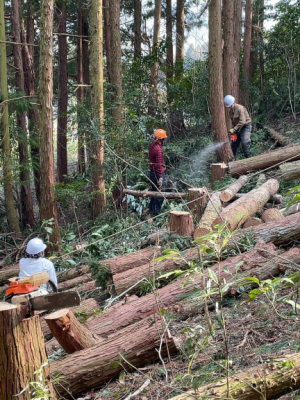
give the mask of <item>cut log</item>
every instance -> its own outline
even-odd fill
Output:
[[[156,244],[158,246],[159,246],[160,240],[166,236],[170,233],[168,228],[163,228],[147,236],[145,240],[143,240],[141,244],[144,248],[144,246]]]
[[[260,175],[259,173],[258,181],[257,179],[256,186],[254,187],[258,188],[267,181],[266,175],[262,173]]]
[[[84,323],[91,317],[96,314],[97,310],[99,310],[99,308],[98,304],[96,300],[92,298],[85,300],[81,301],[81,302],[80,306],[72,307],[71,309],[79,321],[79,322]],[[40,321],[42,329],[43,335],[48,339],[52,338],[52,334],[48,325],[44,319],[44,316],[40,316]]]
[[[282,220],[274,222],[266,223],[239,231],[234,234],[232,239],[229,240],[228,247],[231,248],[236,248],[236,244],[246,236],[250,235],[255,242],[260,239],[264,240],[266,243],[271,242],[277,245],[288,243],[291,241],[300,239],[300,213],[296,213],[287,217]]]
[[[289,144],[290,140],[288,137],[282,135],[282,134],[271,127],[267,126],[264,127],[268,130],[269,135],[277,142],[282,146],[285,146]]]
[[[214,163],[216,164],[211,164],[211,184],[212,188],[214,184],[216,181],[222,181],[228,171],[228,166],[224,163]]]
[[[130,253],[125,254],[121,256],[110,258],[105,260],[101,260],[100,263],[103,266],[108,266],[113,276],[114,275],[120,273],[127,270],[135,268],[144,264],[148,263],[161,254],[161,251],[159,247],[150,247],[145,249]]]
[[[182,236],[192,236],[193,232],[194,232],[194,228],[192,215],[188,212],[182,211],[171,211],[170,214],[170,234],[176,234]]]
[[[119,376],[120,372],[124,370],[122,364],[127,370],[131,370],[133,366],[137,368],[147,363],[158,360],[160,354],[156,350],[163,341],[161,356],[164,357],[167,355],[167,346],[169,353],[177,352],[177,349],[173,339],[170,335],[168,331],[164,335],[165,328],[162,323],[159,316],[156,319],[154,315],[128,327],[109,338],[103,343],[98,344],[91,349],[84,350],[73,354],[63,359],[50,364],[52,377],[58,370],[63,380],[67,385],[56,384],[56,388],[60,395],[70,399],[70,392],[73,396],[79,393],[91,389]]]
[[[197,394],[192,390],[171,398],[171,400],[199,400],[203,398],[219,399],[224,398],[233,398],[238,400],[271,399],[278,398],[280,394],[290,391],[292,386],[293,390],[300,388],[300,353],[288,355],[281,358],[277,357],[270,362],[259,365],[233,375],[229,379],[229,397],[227,394],[227,379],[222,379],[213,383],[204,386],[198,387]]]
[[[267,203],[281,204],[280,203],[282,202],[283,196],[278,194],[273,194],[275,195],[271,196]],[[247,193],[237,193],[232,200],[237,200],[247,195]]]
[[[82,324],[78,321],[71,310],[67,309],[63,309],[45,316],[45,320],[49,327],[53,335],[59,343],[68,354],[94,346],[102,340],[99,337],[93,334]]]
[[[243,186],[245,186],[248,181],[248,176],[244,175],[243,175],[234,183],[232,184],[226,189],[221,193],[220,198],[223,202],[227,202],[231,200],[239,191]]]
[[[211,196],[209,201],[202,218],[201,219],[198,225],[195,230],[194,235],[194,239],[195,239],[199,238],[208,234],[212,231],[212,227],[211,226],[214,220],[218,217],[222,210],[222,206],[220,198],[220,192],[216,192],[211,195]]]
[[[300,161],[293,161],[295,162],[290,162],[283,164],[279,166],[279,176],[283,181],[287,182],[295,179],[299,179],[300,177]]]
[[[87,328],[105,338],[108,335],[150,315],[163,308],[169,309],[174,304],[178,303],[179,300],[178,295],[183,295],[187,293],[191,293],[194,289],[195,285],[201,285],[203,280],[202,273],[194,276],[193,282],[187,282],[189,278],[182,278],[170,284],[163,288],[159,289],[155,292],[142,297],[128,304],[123,305],[116,309],[106,311],[102,315],[87,323]],[[277,255],[276,247],[271,243],[267,245],[261,245],[257,248],[246,253],[226,259],[226,264],[234,276],[235,274],[235,265],[242,260],[244,264],[240,267],[240,271],[248,270],[259,265],[263,265],[269,259]],[[216,265],[210,268],[218,275],[218,267],[220,266]],[[230,274],[223,270],[222,273],[227,280]],[[208,270],[204,270],[204,274],[208,277]]]
[[[268,223],[268,222],[277,221],[284,219],[284,217],[280,211],[281,210],[279,210],[275,208],[271,208],[264,211],[261,218],[263,222]]]
[[[188,206],[191,211],[195,217],[198,222],[201,218],[207,205],[209,198],[208,193],[206,187],[202,187],[204,188],[192,188],[188,189]]]
[[[86,275],[84,274],[89,273],[89,267],[88,265],[84,265],[79,268],[71,268],[64,271],[59,272],[57,275],[58,283],[64,282],[64,281],[75,278],[79,276]]]
[[[11,265],[11,266],[0,269],[0,286],[1,286],[8,283],[8,279],[13,278],[11,277],[18,276],[19,274],[19,266],[17,265]]]
[[[298,204],[294,204],[288,208],[282,209],[280,210],[282,214],[286,216],[297,213],[298,212],[300,212],[300,203],[296,203]]]
[[[58,290],[59,292],[74,288],[80,285],[84,284],[93,280],[92,277],[93,276],[89,273],[88,273],[66,281],[58,283]]]
[[[244,223],[243,228],[248,228],[252,226],[256,226],[262,224],[262,220],[260,218],[254,217],[249,217],[251,218],[247,218],[249,219]]]
[[[184,199],[188,198],[186,193],[174,192],[162,192],[146,191],[132,190],[128,189],[124,189],[123,192],[124,196],[126,194],[131,195],[135,197],[146,197],[170,199]]]
[[[257,156],[236,161],[230,162],[229,165],[229,173],[234,177],[246,174],[250,172],[259,170],[278,165],[278,164],[288,160],[300,160],[300,145],[296,145],[298,146],[286,147],[272,151],[267,154],[264,154]]]
[[[34,316],[23,320],[22,309],[8,303],[0,303],[0,367],[0,400],[4,400],[18,398],[24,400],[28,400],[32,399],[31,391],[33,388],[29,386],[21,395],[17,395],[32,382],[37,382],[36,371],[43,366],[41,370],[42,378],[42,383],[49,386],[50,393],[52,399],[57,399],[56,395],[53,389],[52,384],[49,380],[49,369],[40,322],[38,316]]]
[[[247,219],[255,214],[260,210],[261,210],[271,196],[274,195],[279,188],[279,184],[277,180],[271,179],[257,189],[254,189],[241,198],[223,210],[220,216],[213,221],[213,226],[220,224],[224,221],[228,229],[232,231],[241,226],[247,221]]]

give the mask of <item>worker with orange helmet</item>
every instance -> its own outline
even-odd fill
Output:
[[[152,184],[152,191],[162,191],[165,187],[165,172],[166,168],[164,159],[164,155],[162,147],[167,136],[166,131],[162,129],[157,129],[154,134],[155,141],[150,147],[149,151],[150,167],[150,177]],[[155,215],[159,215],[164,199],[151,198],[149,209]]]

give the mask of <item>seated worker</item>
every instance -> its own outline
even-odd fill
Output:
[[[19,266],[20,266],[19,279],[29,277],[34,274],[40,272],[48,272],[50,281],[57,287],[57,279],[55,269],[53,263],[49,260],[44,257],[44,251],[47,247],[40,238],[34,238],[29,241],[26,248],[26,253],[25,257],[20,259]],[[48,287],[47,282],[39,287],[44,290],[48,294]]]
[[[236,158],[237,151],[241,142],[245,158],[251,157],[250,147],[251,125],[251,118],[248,113],[247,109],[243,106],[235,103],[235,99],[232,95],[227,95],[224,100],[225,107],[229,108],[229,116],[231,120],[233,128],[232,127],[229,131],[231,142],[232,152]]]

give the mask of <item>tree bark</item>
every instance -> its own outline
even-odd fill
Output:
[[[284,209],[279,210],[282,212],[284,216],[288,216],[289,215],[294,214],[300,211],[300,203],[296,203],[298,204],[293,204],[292,206],[287,209],[286,208]]]
[[[131,195],[135,197],[152,197],[156,198],[175,199],[183,199],[187,198],[187,194],[186,193],[172,192],[160,192],[144,191],[125,189],[124,188],[123,193],[125,196],[126,194]]]
[[[265,126],[269,134],[275,141],[276,142],[278,142],[281,146],[285,146],[289,144],[290,140],[288,137],[282,135],[282,134],[271,127],[269,126]]]
[[[137,58],[141,57],[141,34],[142,14],[142,4],[141,0],[135,0],[134,3],[134,57]]]
[[[63,282],[62,282],[58,284],[58,290],[59,292],[71,289],[88,282],[91,282],[93,279],[91,274],[90,273],[83,275]]]
[[[271,208],[264,211],[261,218],[263,222],[267,223],[269,222],[273,222],[281,220],[285,218],[279,210],[275,208]]]
[[[224,95],[231,94],[234,96],[233,91],[233,86],[235,69],[234,48],[234,35],[235,21],[234,17],[235,11],[235,0],[223,0],[223,15],[224,19],[223,24],[224,24],[223,35],[224,39],[223,56],[223,83]],[[227,112],[226,115],[226,123],[228,131],[231,127],[231,121]]]
[[[53,96],[53,14],[54,0],[43,0],[41,4],[40,39],[39,87],[39,104],[40,102],[39,117],[40,145],[40,163],[41,185],[41,204],[40,209],[41,221],[47,221],[53,218],[54,222],[54,229],[50,235],[49,241],[53,244],[48,247],[49,251],[54,251],[59,249],[60,236],[57,207],[55,200],[54,186],[55,182],[54,175],[53,135],[53,108],[52,104]]]
[[[221,19],[221,0],[211,0],[209,7],[209,75],[210,97],[210,105],[212,129],[214,132],[214,143],[225,143],[217,150],[218,160],[221,162],[228,162],[233,156],[230,144],[229,144],[227,131],[224,105],[223,100],[223,79],[222,56],[222,42]]]
[[[130,270],[135,269],[141,265],[150,263],[153,259],[161,255],[161,251],[160,247],[149,247],[151,248],[146,248],[132,253],[128,253],[120,256],[111,258],[109,259],[101,260],[100,263],[101,266],[107,266],[110,268],[112,275],[114,275]]]
[[[11,230],[18,234],[20,233],[20,229],[14,202],[13,191],[13,184],[11,151],[9,125],[9,119],[8,104],[7,102],[3,104],[0,103],[0,126],[3,157],[3,183],[5,202],[7,222]],[[7,60],[6,55],[6,45],[5,43],[6,39],[4,13],[4,0],[0,0],[0,84],[1,100],[2,102],[8,100],[7,75],[7,68],[6,64]]]
[[[206,235],[212,232],[212,225],[213,221],[217,218],[222,211],[222,206],[220,198],[220,192],[215,192],[211,196],[207,206],[201,219],[195,230],[194,235],[194,240],[201,237]]]
[[[157,52],[159,46],[160,38],[160,34],[161,12],[161,0],[155,0],[154,13],[154,18],[153,39],[152,52],[152,56],[156,59],[150,73],[150,89],[152,93],[153,98],[152,103],[148,110],[149,115],[153,117],[155,116],[155,108],[157,104],[158,96],[157,88],[158,80],[158,72],[159,66]]]
[[[170,214],[170,234],[176,234],[182,236],[192,236],[192,235],[194,231],[193,220],[192,216],[189,212],[179,211],[171,211]]]
[[[93,190],[92,207],[93,219],[104,213],[106,201],[105,194],[104,169],[104,139],[100,136],[104,131],[104,108],[103,85],[103,44],[102,7],[102,0],[92,0],[91,3],[90,15],[91,31],[90,43],[91,65],[91,83],[92,87],[91,92],[91,98],[93,114],[92,117],[96,128],[93,137],[93,152],[92,156],[93,174]]]
[[[249,79],[250,75],[249,72],[250,62],[251,46],[252,26],[253,4],[253,0],[246,0],[245,13],[244,41],[243,52],[244,56],[243,63],[243,84],[242,91],[240,97],[245,107],[249,109]]]
[[[57,7],[58,19],[58,32],[63,34],[58,36],[58,67],[59,75],[58,98],[58,111],[57,134],[57,178],[58,182],[63,182],[68,173],[67,162],[67,122],[68,100],[68,82],[67,59],[67,45],[66,26],[67,13],[65,4]]]
[[[279,166],[279,171],[280,169],[279,175],[281,179],[283,179],[284,182],[287,182],[295,179],[299,179],[300,177],[300,161],[293,161],[295,162],[291,162],[285,163]]]
[[[45,351],[44,341],[38,315],[24,320],[21,309],[8,303],[0,303],[0,357],[1,361],[0,366],[0,400],[12,399],[16,397],[25,400],[33,399],[31,393],[32,389],[32,382],[37,382],[36,371],[41,368],[42,380],[42,384],[48,386],[53,399],[57,399],[49,378],[49,366],[46,364],[47,358]],[[29,385],[29,387],[20,396],[18,394]]]
[[[78,149],[78,170],[81,174],[85,172],[85,158],[84,137],[84,133],[81,127],[82,125],[81,121],[82,115],[82,105],[84,97],[84,90],[83,86],[84,81],[83,76],[83,34],[83,9],[82,0],[78,0],[78,7],[77,18],[78,16],[77,25],[77,32],[79,37],[77,39],[77,85],[79,85],[76,90],[77,104],[78,107],[77,112],[77,127]]]
[[[228,166],[224,163],[223,162],[221,163],[211,164],[211,187],[217,181],[222,181],[224,178],[228,170]]]
[[[28,226],[35,227],[36,225],[33,209],[33,203],[30,184],[30,177],[27,134],[26,117],[26,112],[17,112],[17,125],[19,129],[18,136],[18,145],[20,168],[20,181],[21,191],[20,195],[21,201],[21,213],[23,228]],[[21,45],[16,44],[11,47],[13,48],[14,64],[16,70],[15,75],[15,84],[19,92],[26,94],[25,93],[25,83],[23,65]],[[12,32],[15,43],[21,43],[20,24],[20,19],[19,10],[20,4],[19,0],[11,0],[12,12]]]
[[[68,398],[70,392],[74,395],[105,383],[111,379],[118,377],[120,373],[123,369],[122,364],[126,366],[126,370],[131,369],[131,364],[135,367],[139,367],[147,363],[155,361],[159,358],[159,354],[156,350],[159,346],[162,339],[163,343],[161,356],[167,356],[166,345],[170,354],[177,351],[175,343],[168,331],[164,334],[165,327],[161,322],[160,317],[154,318],[152,316],[136,323],[120,331],[115,335],[108,337],[106,341],[95,346],[91,350],[87,349],[73,354],[62,360],[51,363],[51,372],[53,377],[56,371],[60,371],[64,381],[68,381],[68,386],[69,392],[66,391],[63,385],[57,385],[56,388],[59,394]]]
[[[53,335],[68,354],[71,354],[75,352],[80,350],[87,349],[101,342],[100,338],[93,334],[83,325],[78,321],[71,310],[67,309],[63,309],[45,316],[45,320],[49,327]]]
[[[40,142],[40,137],[38,129],[38,110],[36,105],[32,105],[32,107],[28,112],[28,127],[30,138],[30,147],[35,188],[36,196],[39,207],[41,203],[40,180],[40,170],[39,172],[40,160],[39,148]],[[34,96],[36,93],[35,86],[36,82],[34,60],[34,47],[32,46],[22,45],[22,52],[25,83],[25,94],[29,96]],[[27,38],[26,40],[24,20],[21,20],[21,43],[34,44],[34,19],[33,14],[34,12],[32,6],[29,6],[29,14],[27,20]]]
[[[195,286],[202,285],[203,279],[202,273],[197,275],[182,278],[170,284],[163,288],[159,289],[128,304],[123,305],[110,311],[109,309],[101,315],[86,324],[87,328],[104,338],[111,333],[115,332],[160,310],[165,308],[172,312],[173,305],[181,301],[178,295],[182,295],[190,293],[194,290]],[[240,272],[246,270],[249,272],[250,269],[259,265],[263,265],[277,254],[276,248],[273,244],[261,245],[247,253],[232,257],[222,262],[222,266],[228,267],[229,273],[225,269],[221,269],[222,278],[228,279],[231,272],[236,275],[235,267],[237,263],[243,261],[243,265],[240,268]],[[209,268],[218,274],[219,269],[219,265],[217,264]],[[198,249],[193,249],[194,259],[198,257]],[[208,277],[208,271],[207,269],[202,272]],[[176,265],[176,261],[173,260],[174,266]]]
[[[104,25],[105,45],[106,63],[108,82],[111,83],[111,34],[110,17],[109,4],[109,0],[103,0],[103,7]]]
[[[121,46],[120,23],[120,0],[109,0],[110,19],[111,35],[111,41],[110,39],[111,47],[111,82],[113,86],[114,90],[112,116],[116,125],[120,128],[123,124],[123,106],[122,73],[122,53]]]
[[[283,196],[281,195],[276,194],[272,196],[271,196],[269,200],[268,199],[268,203],[280,204],[282,201]],[[241,198],[248,194],[246,193],[237,193],[233,198],[232,200],[236,200]],[[259,186],[256,186],[256,188],[259,188]]]
[[[19,275],[19,266],[17,265],[12,265],[8,267],[0,269],[0,285],[7,283],[8,279]]]
[[[277,180],[273,179],[270,179],[258,189],[254,189],[248,193],[240,199],[235,202],[231,203],[231,205],[225,208],[223,212],[213,221],[213,225],[217,225],[225,222],[228,229],[232,231],[241,226],[246,222],[248,218],[252,216],[257,212],[262,209],[272,195],[274,195],[279,188],[279,184]]]
[[[167,71],[166,75],[167,81],[167,88],[168,92],[167,96],[168,98],[168,102],[171,103],[172,99],[169,88],[168,81],[169,80],[173,78],[173,63],[174,65],[173,58],[173,28],[172,7],[172,0],[166,0],[166,23],[167,45],[167,59],[166,57]]]
[[[240,78],[240,62],[241,46],[242,24],[242,0],[235,0],[234,28],[234,40],[233,51],[234,67],[232,85],[232,94],[235,98],[235,102],[239,102],[239,98],[240,86],[239,82]]]
[[[177,0],[176,13],[176,76],[178,77],[182,76],[183,71],[184,49],[184,35],[185,13],[184,9],[185,1],[186,0]]]
[[[188,206],[191,211],[196,218],[197,221],[199,221],[203,215],[204,212],[206,207],[209,200],[209,196],[206,187],[202,187],[204,188],[192,188],[188,189]]]
[[[282,220],[274,222],[266,223],[250,228],[239,231],[235,233],[232,240],[230,240],[228,246],[231,247],[236,247],[236,243],[240,240],[246,235],[252,234],[251,235],[255,243],[258,239],[262,239],[266,242],[271,242],[277,245],[280,245],[300,238],[300,212],[295,214],[291,215]]]
[[[262,220],[256,217],[250,217],[250,219],[249,217],[245,223],[244,223],[243,227],[244,229],[247,228],[254,226],[256,226],[262,224]]]
[[[296,160],[300,159],[300,145],[296,145],[298,146],[286,147],[272,151],[268,153],[237,161],[229,162],[229,173],[234,177],[246,174],[253,171],[257,171],[261,169],[265,169],[271,167],[288,160]]]
[[[300,363],[300,353],[288,355],[282,358],[277,358],[268,363],[250,368],[244,371],[234,375],[229,378],[229,398],[233,398],[239,400],[248,400],[262,398],[261,394],[262,392],[265,399],[274,399],[290,390],[291,386],[294,390],[300,387],[299,371]],[[215,398],[219,398],[228,397],[227,384],[226,378],[221,380],[204,386],[198,387],[196,396],[194,391],[190,391],[171,398],[171,400],[199,400],[201,396]],[[291,365],[293,366],[291,373]]]
[[[221,193],[220,198],[223,202],[227,202],[231,200],[240,190],[243,187],[247,184],[249,178],[245,175],[242,175],[237,181],[231,185]]]
[[[260,173],[255,187],[257,188],[259,187],[267,181],[266,175],[262,173],[261,175]]]
[[[79,268],[71,268],[64,271],[59,272],[57,275],[58,283],[59,283],[75,278],[79,276],[84,275],[87,273],[89,273],[89,267],[88,265],[84,265]]]
[[[84,323],[91,317],[99,310],[99,306],[97,302],[94,298],[90,298],[82,301],[81,302],[80,306],[72,307],[71,309],[74,314],[77,318],[79,322]],[[52,336],[52,334],[49,327],[44,318],[44,316],[40,316],[40,321],[42,330],[44,337],[48,339],[49,340]],[[47,351],[48,357],[49,355]]]

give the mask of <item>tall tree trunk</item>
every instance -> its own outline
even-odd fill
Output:
[[[41,5],[40,38],[40,52],[39,75],[39,101],[40,105],[39,114],[40,146],[40,162],[41,184],[41,203],[40,212],[42,221],[53,219],[55,228],[50,236],[51,245],[49,250],[57,250],[60,239],[58,220],[57,206],[55,201],[54,184],[55,183],[54,176],[53,138],[53,108],[52,104],[53,94],[53,20],[54,0],[42,0]]]
[[[245,16],[244,39],[243,54],[244,52],[243,67],[243,86],[241,94],[241,98],[242,102],[246,108],[249,108],[249,77],[250,57],[251,49],[252,27],[253,4],[253,0],[246,0]]]
[[[176,17],[176,70],[176,74],[179,78],[182,75],[183,71],[184,48],[184,30],[185,18],[185,14],[184,10],[185,0],[177,0]]]
[[[142,14],[142,4],[141,0],[135,0],[134,5],[134,57],[136,58],[141,57],[141,34]]]
[[[105,44],[106,63],[108,79],[108,82],[111,83],[111,36],[110,15],[109,4],[109,0],[103,0],[103,6],[104,24]]]
[[[93,154],[91,155],[93,168],[93,201],[92,205],[93,217],[94,218],[103,213],[105,209],[105,193],[104,170],[104,140],[102,136],[104,129],[104,115],[103,92],[103,47],[102,0],[91,0],[90,17],[91,28],[90,43],[91,65],[91,95],[93,118],[94,124],[97,130],[93,138]]]
[[[172,0],[166,0],[166,22],[167,44],[167,56],[166,60],[167,66],[167,72],[166,74],[167,80],[173,78],[173,64],[174,66],[173,59],[173,30],[172,9]],[[170,104],[171,100],[170,95],[168,92],[168,101]]]
[[[233,66],[232,89],[232,94],[235,98],[237,103],[239,101],[240,84],[239,86],[240,79],[240,63],[241,45],[242,23],[242,0],[235,0],[234,23],[234,33],[233,56]]]
[[[113,107],[112,112],[112,116],[116,125],[120,127],[123,125],[123,110],[122,99],[123,95],[122,84],[122,63],[121,56],[122,58],[121,46],[120,23],[120,0],[110,0],[109,2],[111,35],[110,47],[111,53],[111,82],[114,88]]]
[[[77,118],[78,122],[77,126],[78,148],[78,171],[82,173],[85,172],[85,159],[84,138],[84,134],[82,130],[81,118],[82,112],[82,104],[84,96],[83,79],[83,25],[83,17],[82,2],[83,1],[79,0],[78,5],[78,13],[77,15],[78,19],[77,21],[78,25],[77,34],[78,32],[77,47],[77,84],[79,85],[76,92],[77,98],[77,107],[78,105],[77,114]]]
[[[88,16],[89,12],[87,8],[82,8],[82,35],[84,36],[82,44],[82,50],[83,58],[82,62],[83,66],[83,81],[84,85],[83,94],[86,108],[90,102],[90,68],[89,45],[89,23]],[[84,135],[85,142],[86,148],[86,161],[89,165],[89,157],[90,153],[88,144],[89,142],[89,130],[86,128]]]
[[[67,121],[68,99],[68,82],[67,59],[67,37],[65,36],[66,30],[66,5],[57,6],[58,22],[58,32],[63,34],[58,36],[58,55],[59,59],[58,64],[59,76],[58,99],[58,113],[57,136],[57,181],[62,182],[65,180],[64,175],[68,174],[67,165]]]
[[[41,200],[40,185],[40,170],[39,168],[40,164],[39,141],[40,139],[38,131],[38,110],[35,104],[28,112],[28,127],[30,139],[30,146],[34,180],[35,189],[37,201],[40,207]],[[35,95],[36,93],[35,86],[36,82],[34,62],[34,46],[22,45],[22,52],[25,84],[25,91],[26,95]],[[28,13],[29,13],[27,20],[27,39],[25,32],[24,20],[21,21],[21,39],[22,43],[34,44],[34,20],[33,16],[34,12],[33,8],[29,7]]]
[[[223,100],[223,91],[222,46],[221,17],[222,11],[221,4],[221,0],[211,0],[209,7],[209,73],[210,95],[211,122],[214,133],[214,143],[220,143],[224,142],[225,144],[217,150],[218,158],[220,162],[228,162],[233,156],[231,148],[228,142],[228,136],[226,126],[225,112]]]
[[[224,96],[229,94],[233,95],[233,91],[234,69],[235,64],[234,55],[234,21],[235,1],[231,0],[223,0],[224,32],[224,37],[223,60],[223,74]],[[230,129],[231,123],[228,112],[225,116],[226,116],[226,121],[227,129]]]
[[[161,0],[155,0],[154,17],[154,25],[152,54],[156,59],[157,50],[159,45],[160,33],[161,11]],[[154,117],[155,115],[155,107],[157,103],[157,97],[158,93],[157,92],[158,74],[159,64],[157,59],[151,69],[150,76],[150,84],[152,92],[152,104],[148,110],[148,114]]]
[[[33,209],[33,203],[30,184],[30,173],[29,168],[28,145],[26,119],[26,112],[17,113],[17,125],[19,129],[19,152],[20,170],[21,198],[21,207],[22,221],[24,228],[28,225],[32,227],[36,226]],[[14,64],[16,69],[15,76],[15,82],[19,92],[25,93],[25,88],[22,55],[21,45],[14,44],[13,48]],[[14,41],[21,44],[20,25],[20,18],[19,14],[20,0],[11,0],[12,12],[12,30]]]
[[[17,233],[20,232],[19,224],[15,207],[13,193],[12,171],[11,148],[10,143],[9,122],[8,103],[0,104],[0,113],[1,137],[3,156],[3,173],[5,204],[6,205],[7,221],[10,229]],[[4,42],[6,42],[4,12],[4,0],[0,0],[0,86],[1,100],[2,102],[8,99],[7,77],[6,56],[6,45]]]
[[[264,49],[263,40],[264,21],[265,15],[264,11],[265,7],[264,0],[259,0],[258,15],[258,23],[259,31],[258,36],[261,43],[260,44],[259,57],[258,61],[260,78],[260,82],[261,92],[264,93]]]

